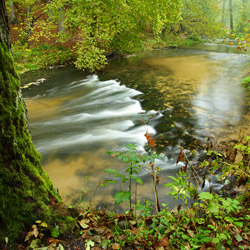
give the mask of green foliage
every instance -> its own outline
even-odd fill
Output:
[[[194,196],[197,192],[197,187],[194,186],[190,181],[188,176],[186,172],[182,171],[177,176],[177,177],[170,176],[170,177],[173,181],[174,182],[165,185],[166,187],[170,187],[172,190],[172,192],[168,193],[166,194],[174,196],[175,199],[181,199],[186,206],[188,206],[188,198],[190,198]]]
[[[75,58],[71,50],[68,48],[58,46],[44,45],[42,44],[35,47],[28,48],[28,46],[24,46],[20,44],[16,43],[13,47],[13,53],[17,66],[19,72],[21,72],[39,69],[41,68],[45,68],[49,66],[60,65],[65,64],[72,61]]]
[[[138,1],[134,0],[130,1],[120,0],[73,1],[63,0],[55,1],[53,0],[42,4],[36,0],[28,1],[14,0],[19,26],[14,27],[18,33],[22,45],[28,45],[32,47],[41,43],[70,48],[70,52],[74,54],[73,60],[78,68],[87,69],[91,71],[100,70],[107,62],[106,55],[112,52],[123,54],[132,53],[144,49],[148,38],[153,39],[158,39],[163,29],[170,29],[174,23],[178,22],[180,15],[180,8],[181,0],[176,0]],[[59,58],[56,54],[55,58]]]
[[[51,232],[51,236],[55,238],[58,238],[60,234],[59,227],[57,224],[52,230]]]
[[[201,36],[207,38],[214,38],[220,36],[223,26],[218,18],[220,11],[220,4],[218,0],[203,1],[197,0],[183,0],[182,11],[181,15],[182,19],[175,27],[176,31],[181,33],[188,37],[190,36],[199,37]]]
[[[242,80],[242,85],[245,86],[249,91],[250,89],[250,76],[247,77]]]
[[[114,197],[116,201],[115,202],[116,204],[120,204],[122,202],[129,200],[130,208],[130,212],[132,209],[132,182],[137,183],[142,185],[144,183],[143,182],[139,175],[141,171],[146,168],[141,164],[148,162],[152,165],[155,160],[158,156],[157,154],[153,153],[149,155],[144,155],[138,154],[137,150],[137,146],[133,144],[128,144],[130,145],[126,146],[126,151],[123,153],[117,151],[115,152],[107,151],[107,155],[108,153],[114,157],[116,157],[124,163],[126,167],[124,174],[122,174],[117,171],[113,169],[106,169],[105,172],[109,174],[114,175],[114,178],[119,178],[122,184],[123,183],[128,183],[128,191],[121,190],[121,191],[116,193]],[[117,181],[111,180],[106,180],[105,183],[114,183]]]

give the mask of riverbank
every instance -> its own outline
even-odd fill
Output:
[[[194,170],[181,150],[177,161],[183,161],[188,168],[183,168],[176,177],[173,177],[174,182],[170,184],[172,191],[170,195],[181,200],[185,205],[182,209],[180,204],[176,211],[170,210],[166,203],[162,205],[160,212],[155,213],[155,204],[147,200],[135,204],[132,210],[119,214],[112,209],[106,210],[96,210],[90,203],[82,208],[71,208],[75,213],[74,222],[75,226],[72,231],[68,230],[66,234],[60,234],[60,225],[56,225],[53,229],[46,227],[49,222],[37,220],[27,234],[24,241],[19,243],[18,249],[33,249],[40,250],[63,249],[67,250],[80,249],[98,250],[103,249],[113,250],[118,249],[143,249],[170,250],[179,249],[183,250],[190,249],[226,249],[249,249],[250,243],[250,201],[249,142],[250,137],[246,137],[242,143],[233,147],[227,148],[227,152],[221,152],[209,151],[205,160]],[[212,174],[218,171],[223,172],[216,177],[222,180],[229,180],[231,189],[241,186],[241,192],[232,193],[230,197],[224,197],[213,192],[211,187],[210,192],[203,192],[202,187],[206,177],[202,177],[200,185],[194,183],[192,175],[199,178],[196,171],[203,171]],[[234,152],[236,148],[243,160],[237,162],[231,157],[225,157],[229,151]],[[16,249],[8,244],[8,238],[6,238],[6,246],[2,249]],[[192,199],[191,205],[187,203],[187,199]]]
[[[45,82],[46,86],[28,89],[26,94],[30,97],[31,103],[30,107],[34,110],[34,119],[38,134],[42,133],[42,143],[37,143],[42,153],[49,151],[55,153],[55,148],[60,147],[55,156],[61,160],[49,160],[51,168],[46,169],[50,175],[49,169],[54,171],[57,165],[59,168],[56,177],[68,167],[71,166],[69,161],[65,161],[65,169],[61,158],[66,158],[65,153],[71,152],[63,146],[62,141],[58,141],[57,133],[72,136],[72,132],[58,130],[65,123],[69,129],[74,126],[76,137],[64,138],[65,142],[72,142],[74,157],[70,157],[76,163],[80,164],[82,170],[73,169],[83,183],[83,176],[89,175],[95,165],[89,152],[97,151],[99,156],[100,152],[95,147],[83,156],[83,161],[76,160],[77,149],[82,154],[83,149],[90,147],[97,134],[102,137],[101,128],[108,128],[106,124],[100,123],[100,117],[111,123],[112,129],[122,127],[122,138],[133,140],[138,131],[132,135],[123,134],[132,130],[124,128],[124,123],[117,119],[116,113],[120,116],[120,112],[114,112],[114,107],[118,107],[119,105],[109,105],[117,102],[121,104],[121,95],[118,100],[110,98],[110,92],[114,91],[120,94],[125,91],[130,95],[134,96],[135,92],[124,87],[123,84],[127,84],[145,93],[141,98],[146,110],[156,109],[161,111],[161,120],[166,122],[157,128],[158,132],[156,143],[156,147],[171,150],[171,145],[175,146],[180,144],[185,145],[187,141],[195,149],[198,141],[192,138],[193,128],[199,125],[204,129],[203,124],[212,124],[210,121],[204,123],[204,111],[202,118],[202,123],[195,124],[183,121],[187,118],[186,106],[190,111],[190,106],[196,96],[200,99],[195,100],[196,108],[203,93],[190,93],[191,88],[197,89],[197,81],[200,87],[201,83],[205,84],[202,79],[211,70],[206,66],[211,66],[211,62],[208,62],[207,52],[202,52],[200,57],[194,49],[187,56],[187,50],[182,50],[183,54],[179,51],[174,50],[170,51],[157,50],[143,58],[132,57],[120,60],[121,64],[118,68],[118,62],[113,62],[114,68],[100,75],[100,80],[95,76],[84,78],[83,73],[66,71],[64,75],[59,78],[58,71],[53,80]],[[169,206],[159,214],[151,213],[154,209],[154,203],[141,201],[137,208],[138,214],[120,214],[95,210],[88,205],[84,210],[83,215],[76,218],[78,225],[76,229],[77,233],[73,240],[62,235],[53,233],[54,243],[56,247],[60,245],[67,249],[75,247],[103,249],[151,249],[202,249],[215,249],[217,245],[223,248],[230,248],[233,244],[237,250],[237,245],[247,248],[249,234],[245,233],[250,230],[245,222],[245,214],[248,218],[249,201],[241,200],[238,196],[236,203],[232,197],[224,201],[211,190],[211,194],[203,194],[195,206],[174,212]],[[77,114],[91,114],[92,118],[97,116],[100,127],[94,130],[95,120],[86,127],[86,133],[95,135],[83,141],[84,145],[80,146],[73,140],[83,138],[83,132],[84,122],[91,120],[81,115],[82,119],[69,119],[69,113],[65,114],[65,110],[73,110],[75,106],[77,111],[75,118],[80,118]],[[184,175],[176,178],[172,198],[184,193],[183,199],[186,195],[193,196],[197,194],[193,186],[180,186],[190,182]],[[231,77],[229,73],[235,74],[230,67],[233,59],[231,55],[212,53],[211,57],[216,59],[216,66],[218,66],[218,56],[223,64],[230,58],[230,64],[221,72],[228,77],[224,81],[229,84]],[[227,158],[225,153],[219,151],[218,155],[210,154],[211,158],[203,165],[212,167],[214,171],[216,166],[220,167],[222,162]],[[204,101],[211,99],[207,98],[212,95],[214,104],[216,95],[214,93],[225,93],[225,87],[220,84],[224,91],[218,91],[218,84],[208,82],[209,88],[204,87],[205,91]],[[125,110],[124,105],[120,105],[125,115],[128,120],[128,111],[142,111],[135,105]],[[50,230],[46,231],[47,238],[40,242],[45,249],[49,244]],[[100,116],[102,109],[112,108],[109,113],[115,116],[111,119],[107,119],[107,112]],[[168,168],[160,178],[159,186],[166,182],[164,177],[171,174]],[[100,162],[99,166],[106,169],[118,165],[110,163],[108,167],[103,165],[107,163],[107,159]],[[241,164],[235,164],[235,168],[226,160],[224,165],[232,168],[232,174]],[[110,135],[104,130],[105,138],[112,139],[112,145],[114,144],[113,131]],[[96,108],[97,103],[101,103],[101,110],[94,111],[89,105],[93,104]],[[138,103],[123,95],[129,105]],[[232,84],[233,96],[239,98],[239,95],[235,95],[235,79]],[[219,122],[223,120],[220,112],[220,120],[215,117],[216,125],[220,127]],[[231,112],[231,106],[226,105],[221,107],[225,115],[225,107]],[[32,119],[30,125],[34,140],[37,133],[32,128]],[[173,164],[176,168],[176,161],[179,157],[173,154]],[[42,115],[41,124],[36,119],[37,115]],[[108,143],[98,140],[98,147]],[[144,190],[153,189],[151,184],[148,189],[143,186],[144,193],[149,193]],[[94,174],[95,182],[102,171],[98,171],[98,175]],[[240,57],[235,56],[234,60],[238,62],[238,66]],[[79,122],[79,131],[76,130],[76,122]],[[181,124],[189,124],[190,128],[181,126]],[[105,98],[98,101],[96,93],[97,89],[99,98]],[[211,172],[211,176],[216,176],[218,172]],[[213,109],[211,113],[207,118],[216,113]],[[141,140],[141,137],[135,137],[137,142]],[[71,188],[77,188],[75,181]],[[114,76],[119,79],[120,83],[114,80]],[[44,128],[48,129],[45,133],[40,130]],[[70,89],[77,93],[74,97]],[[209,179],[205,180],[205,185],[209,184]],[[237,68],[237,73],[241,72],[241,68]],[[158,78],[156,72],[161,69]],[[225,98],[217,96],[219,101]],[[79,225],[78,221],[82,222],[83,228]],[[61,115],[66,114],[66,121]],[[61,181],[64,187],[67,182]],[[86,109],[78,110],[86,105]],[[46,134],[50,141],[46,142]],[[226,104],[235,102],[229,100]],[[32,115],[32,109],[27,113]],[[66,178],[70,179],[67,171]],[[207,89],[212,90],[210,95]],[[107,200],[107,191],[104,196]],[[42,126],[44,121],[47,126]],[[242,141],[243,146],[247,141]],[[104,217],[104,222],[99,219]],[[160,58],[156,57],[160,52]],[[169,88],[170,84],[175,88]],[[187,102],[190,96],[190,104]],[[130,126],[131,122],[125,122]],[[142,136],[146,132],[145,127]],[[229,211],[224,207],[230,207]],[[139,213],[145,214],[139,217]],[[229,234],[223,232],[229,230]],[[131,66],[127,65],[130,60]],[[196,71],[198,66],[201,70]],[[158,124],[157,120],[152,123]],[[179,161],[183,160],[180,155]],[[83,93],[88,94],[86,98]],[[119,124],[115,127],[117,120]],[[161,53],[166,52],[167,56]],[[169,198],[163,201],[168,202]],[[50,118],[53,120],[43,120]],[[196,70],[191,71],[192,67]],[[236,115],[240,114],[237,110]],[[202,130],[203,137],[205,132]],[[218,110],[218,104],[215,109]],[[225,155],[223,158],[219,155]],[[92,96],[94,99],[88,98]]]
[[[22,45],[18,43],[13,44],[13,54],[17,69],[20,74],[30,71],[41,69],[52,68],[62,66],[75,65],[76,56],[71,48],[67,47],[48,45],[43,44],[34,46]],[[187,38],[184,38],[180,36],[175,36],[168,34],[161,40],[147,40],[144,48],[148,50],[157,49],[168,49],[177,48],[183,46],[189,46],[201,44],[205,41],[196,36],[192,36]],[[128,56],[124,54],[120,54],[116,52],[112,52],[106,56],[109,61],[114,59],[123,57]]]

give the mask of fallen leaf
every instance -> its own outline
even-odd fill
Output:
[[[187,231],[192,238],[196,237],[195,236],[195,235],[193,231],[188,229]]]
[[[162,246],[160,247],[156,247],[156,250],[164,250],[164,247]]]
[[[80,226],[84,229],[86,229],[90,226],[86,223],[88,223],[91,221],[89,219],[81,219],[83,220],[79,221]]]
[[[28,241],[33,235],[36,239],[38,237],[39,233],[38,229],[36,225],[33,225],[32,227],[32,231],[28,232],[28,233],[25,238],[25,241]]]
[[[162,238],[159,243],[160,246],[164,247],[168,247],[170,245],[169,241],[167,237],[163,238]]]
[[[118,243],[114,243],[113,245],[112,243],[112,248],[113,250],[117,250],[120,249],[120,245]]]
[[[41,225],[43,227],[48,227],[48,225],[44,222],[42,222]]]
[[[54,243],[58,243],[60,241],[57,239],[53,238],[49,238],[48,243],[50,244]]]
[[[86,250],[90,250],[92,246],[93,248],[95,244],[92,240],[91,240],[87,240],[85,243]]]
[[[136,225],[137,222],[135,220],[131,220],[129,221],[131,225],[134,225],[132,226]]]

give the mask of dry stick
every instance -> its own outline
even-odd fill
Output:
[[[153,171],[153,176],[152,174],[153,179],[153,183],[155,198],[155,202],[156,212],[159,213],[160,211],[160,206],[158,196],[157,186],[155,185],[157,185],[156,180],[156,173],[154,169]]]
[[[129,185],[130,199],[129,203],[130,209],[130,213],[132,210],[132,196],[131,198],[132,194],[131,192],[132,188],[132,180],[130,176],[129,178]],[[130,175],[132,175],[132,162],[131,164],[130,171]]]
[[[153,167],[152,168],[152,173],[149,173],[149,171],[147,171],[151,176],[152,174],[153,181],[153,185],[155,197],[155,202],[156,212],[159,213],[160,211],[160,206],[159,201],[157,188],[156,177],[156,173]],[[156,114],[150,119],[150,120],[148,124],[147,124],[142,120],[140,120],[141,123],[144,127],[145,125],[148,126],[149,123],[155,118]],[[148,130],[148,129],[149,128],[146,128],[146,134]],[[151,146],[150,147],[151,149]]]
[[[187,156],[183,150],[183,152],[185,157],[188,164],[191,166],[195,173],[198,178],[198,179],[202,185],[202,180],[193,166],[190,162]]]
[[[99,190],[100,184],[101,183],[98,183],[94,191],[94,192],[90,198],[89,203],[92,204],[92,201],[95,202],[94,198],[95,198],[98,188]]]
[[[135,213],[135,217],[136,215],[136,211],[137,197],[137,181],[135,184],[135,202],[134,200],[135,204],[135,208],[134,206]]]

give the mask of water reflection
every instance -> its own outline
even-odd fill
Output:
[[[180,145],[188,149],[199,148],[206,140],[207,135],[221,141],[240,130],[248,131],[250,119],[249,112],[250,100],[240,83],[248,67],[249,56],[243,55],[181,49],[179,50],[153,51],[142,56],[137,56],[111,62],[108,68],[97,76],[88,77],[76,70],[66,68],[55,72],[55,76],[50,72],[48,80],[39,86],[34,86],[24,91],[32,136],[36,146],[43,156],[43,164],[56,186],[67,201],[71,202],[77,198],[81,192],[85,191],[86,176],[88,176],[89,199],[99,182],[106,178],[104,168],[115,168],[122,172],[125,166],[106,155],[105,150],[121,150],[128,143],[137,143],[142,151],[146,141],[144,134],[147,129],[157,140],[157,151],[166,153],[167,157],[157,163],[162,169],[160,178],[161,182],[159,194],[163,203],[166,191],[163,184],[169,181],[167,176],[176,173],[177,167],[175,163],[179,150]],[[113,193],[121,187],[117,185],[98,190],[96,194],[96,202],[111,201]],[[143,174],[145,186],[139,189],[140,198],[153,198],[151,178]]]
[[[242,119],[247,110],[247,94],[240,84],[240,78],[244,73],[244,67],[241,67],[248,62],[248,57],[229,54],[221,57],[217,54],[210,54],[210,58],[216,61],[217,68],[212,73],[214,79],[210,78],[209,81],[200,81],[200,83],[196,93],[192,101],[192,112],[197,121],[196,126],[196,132],[199,136],[203,136],[204,132],[211,137],[220,137],[221,132],[222,133],[228,132],[226,128],[236,126]]]

